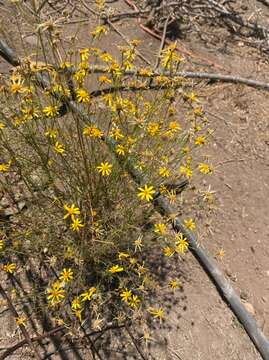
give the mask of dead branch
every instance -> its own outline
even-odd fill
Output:
[[[166,20],[164,26],[163,33],[160,46],[158,55],[157,59],[154,69],[155,72],[158,68],[160,63],[161,58],[161,54],[165,44],[166,35],[167,33],[167,29],[168,23],[170,19],[170,15],[169,15]]]
[[[187,35],[187,33],[195,32],[199,35],[202,32],[206,32],[209,39],[213,35],[204,30],[204,25],[208,26],[216,25],[220,28],[226,29],[233,34],[242,38],[248,38],[251,43],[250,45],[255,47],[267,53],[269,50],[269,28],[257,22],[251,21],[239,12],[233,5],[234,1],[228,0],[222,3],[214,0],[180,0],[176,1],[168,0],[160,4],[155,1],[147,1],[145,8],[150,10],[150,14],[147,21],[142,23],[140,18],[138,17],[139,26],[150,35],[160,39],[162,30],[166,19],[168,15],[172,16],[174,20],[168,27],[167,33],[169,37],[173,36],[173,38]],[[123,0],[138,13],[140,10],[133,0]],[[269,4],[268,0],[257,0],[267,6]],[[259,43],[254,40],[259,38]],[[193,56],[190,52],[189,56]]]
[[[176,72],[172,75],[168,72],[154,71],[151,76],[156,77],[162,75],[175,78],[196,79],[216,81],[236,84],[240,84],[252,87],[258,89],[269,91],[269,83],[257,80],[245,78],[237,75],[229,75],[216,73],[196,72],[182,71]],[[90,72],[95,73],[106,73],[107,70],[103,67],[96,66],[91,69],[90,68]],[[139,71],[129,70],[124,72],[125,75],[134,75],[136,74],[142,77],[144,75],[139,75]],[[149,90],[146,87],[145,90]]]
[[[19,323],[19,326],[21,331],[25,338],[25,342],[27,342],[30,347],[33,351],[35,355],[36,358],[40,360],[42,359],[36,348],[35,348],[26,328],[24,325]],[[10,298],[0,283],[0,293],[4,299],[5,299],[10,310],[13,315],[15,320],[20,317],[19,316],[19,315],[14,307]]]
[[[98,335],[102,335],[106,332],[110,330],[120,329],[126,326],[124,325],[109,324],[104,328],[100,330],[97,331],[93,331],[89,333],[86,333],[83,337],[87,338],[93,336]],[[66,329],[66,327],[64,326],[59,326],[43,334],[38,336],[32,337],[29,339],[33,342],[39,342],[39,341],[50,337],[60,331],[62,331]],[[23,338],[23,340],[12,346],[6,349],[4,353],[0,356],[0,360],[4,360],[7,357],[13,353],[18,349],[27,344],[27,340]]]
[[[0,360],[3,360],[17,350],[23,346],[28,343],[26,339],[23,339],[23,340],[5,350],[5,352],[0,356]],[[50,331],[38,336],[30,338],[31,342],[34,342],[42,340],[51,336],[55,334],[55,333],[65,329],[65,327],[64,326],[60,326],[56,328],[55,328]]]
[[[128,325],[129,324],[125,324],[125,328],[135,347],[137,351],[140,355],[143,360],[147,360],[146,356],[145,355],[140,347],[137,342],[137,341],[133,335]]]
[[[265,5],[265,6],[269,6],[269,0],[256,0],[259,2]]]

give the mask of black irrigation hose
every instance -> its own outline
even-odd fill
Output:
[[[213,282],[237,318],[241,323],[264,360],[269,360],[269,342],[263,333],[259,328],[256,321],[247,311],[229,282],[219,268],[213,258],[204,251],[198,243],[193,233],[186,229],[179,218],[174,218],[173,225],[175,231],[183,233],[190,246],[190,250]],[[144,173],[134,167],[132,159],[127,159],[125,165],[129,173],[137,185],[142,185],[148,181]],[[163,215],[169,216],[170,214],[174,213],[174,209],[170,206],[166,198],[159,196],[152,202],[157,211]],[[0,55],[10,63],[15,66],[20,64],[20,62],[12,51],[4,42],[0,40]],[[70,110],[79,115],[84,121],[94,124],[94,120],[82,112],[80,107],[73,101],[66,100],[66,104]],[[111,151],[115,151],[115,143],[111,138],[103,136],[102,140],[107,144]],[[42,75],[38,74],[38,80],[42,86],[46,86],[47,80],[42,77]],[[257,86],[269,91],[269,84],[263,83],[259,83],[263,86]],[[257,82],[245,79],[249,82],[245,85],[256,86]],[[239,79],[236,77],[231,77],[223,75],[224,80],[228,78]]]

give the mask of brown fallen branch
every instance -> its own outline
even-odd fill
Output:
[[[137,351],[140,355],[143,360],[147,360],[147,358],[138,344],[137,341],[132,333],[128,324],[125,324],[125,328],[128,334],[131,339],[133,344]]]
[[[23,340],[8,348],[5,351],[1,356],[0,354],[0,360],[3,360],[13,353],[18,349],[22,347],[28,343],[26,339],[23,339]],[[56,328],[55,328],[50,331],[38,336],[32,337],[30,338],[31,342],[36,342],[42,340],[51,336],[60,331],[65,329],[65,327],[64,326],[60,326]]]
[[[265,6],[269,6],[269,0],[256,0],[259,2],[265,5]]]
[[[25,343],[29,343],[28,344],[32,350],[35,355],[36,358],[40,360],[42,359],[39,353],[33,344],[33,343],[24,325],[19,323],[18,325],[21,331],[25,338]],[[11,299],[10,298],[0,283],[0,294],[2,295],[3,299],[5,299],[9,308],[9,309],[13,315],[15,320],[20,317],[19,316],[19,315],[12,303]]]
[[[168,16],[166,20],[164,25],[163,34],[161,40],[161,42],[160,46],[159,51],[156,62],[154,69],[155,72],[158,68],[161,60],[161,56],[165,43],[166,39],[167,29],[168,23],[170,19],[170,16]]]
[[[50,337],[60,331],[62,331],[66,329],[66,327],[64,326],[59,326],[43,334],[38,336],[32,337],[29,339],[33,342],[38,342],[45,339]],[[93,331],[84,335],[83,338],[85,338],[101,334],[102,335],[106,332],[110,330],[120,329],[125,327],[125,323],[124,325],[118,325],[110,324],[108,325],[102,329],[97,331]],[[0,355],[0,360],[3,360],[20,348],[27,344],[27,340],[23,338],[23,340],[10,347],[6,349],[4,353]]]
[[[269,360],[269,342],[258,326],[254,318],[247,311],[229,282],[219,268],[214,260],[198,243],[193,233],[187,230],[179,218],[174,218],[173,225],[175,231],[181,232],[185,237],[189,244],[191,251],[209,277],[213,282],[237,318],[241,323],[264,360]],[[145,174],[140,170],[135,168],[133,160],[130,157],[125,162],[125,168],[135,183],[139,186],[148,182]],[[63,100],[68,108],[78,116],[84,122],[96,125],[94,118],[84,113],[79,105],[75,101],[65,98]],[[159,196],[151,203],[160,214],[168,216],[176,212],[170,205],[165,197]],[[102,140],[114,154],[116,145],[112,138],[103,136]],[[38,81],[42,87],[46,87],[49,83],[41,74],[37,73]],[[231,82],[240,83],[238,77],[234,77],[223,75],[221,78]],[[258,82],[258,87],[262,88],[269,89],[269,84]],[[254,86],[256,82],[252,80],[245,79],[249,86]],[[211,74],[212,79],[216,80],[216,74]],[[203,74],[199,74],[198,78],[205,78]],[[2,42],[0,42],[0,50]],[[193,74],[185,72],[185,74]],[[120,160],[117,161],[121,164]]]
[[[222,82],[236,84],[240,84],[244,85],[258,89],[269,91],[269,82],[265,82],[257,80],[245,78],[237,75],[230,75],[218,73],[197,72],[185,71],[178,71],[172,74],[166,71],[154,71],[149,77],[155,77],[163,75],[174,79],[178,78],[208,80],[214,82]],[[122,70],[124,75],[136,75],[142,78],[150,78],[146,75],[139,75],[139,69],[136,70]],[[89,69],[89,73],[107,73],[107,68],[100,66],[94,66],[93,68]],[[145,90],[154,89],[159,89],[163,88],[163,85],[156,86],[154,84],[153,87],[144,87]],[[91,93],[99,92],[113,91],[113,87],[105,89],[94,91]],[[119,89],[129,91],[131,87],[124,87]],[[71,69],[70,71],[75,72],[75,69]],[[1,39],[0,41],[0,50],[1,48]],[[143,90],[143,87],[138,88]],[[174,86],[170,84],[169,87]],[[134,86],[132,90],[136,89]]]
[[[257,80],[245,78],[240,76],[234,75],[229,75],[216,73],[196,72],[180,71],[173,74],[172,78],[193,79],[206,80],[214,82],[221,82],[235,84],[239,84],[262,90],[269,91],[269,83]],[[153,84],[145,87],[140,86],[136,87],[135,86],[131,87],[126,86],[113,88],[113,87],[92,91],[92,96],[97,96],[102,95],[102,91],[104,93],[112,92],[117,90],[124,91],[132,90],[135,91],[136,89],[141,90],[153,90],[169,88],[174,87],[171,83],[167,86],[163,85],[157,85]],[[96,67],[92,69],[91,68],[90,72],[95,73],[105,73],[108,71],[104,68]],[[150,76],[155,77],[162,75],[171,76],[167,72],[155,72]],[[129,71],[124,72],[125,75],[132,75],[137,74],[142,77],[142,75],[139,75],[137,71]]]
[[[219,82],[223,82],[235,84],[240,84],[244,85],[258,89],[269,91],[269,82],[265,82],[257,80],[245,78],[237,75],[229,75],[217,73],[197,72],[182,71],[178,71],[173,74],[173,78],[177,77],[181,78],[190,79],[194,79],[207,80]],[[14,53],[7,45],[4,41],[0,40],[0,55],[13,66],[19,66],[20,62],[17,58]],[[100,66],[96,66],[89,70],[90,73],[107,73],[107,68]],[[113,91],[113,88],[108,88],[91,92],[93,96],[97,96],[103,92]],[[166,72],[154,71],[151,76],[156,77],[162,75],[171,76],[171,73]],[[147,77],[139,74],[138,70],[133,71],[129,70],[124,72],[125,75],[132,75],[136,74],[142,77]],[[152,89],[158,89],[162,88],[162,85],[158,86],[153,85],[152,87],[146,88],[145,86],[145,90]],[[130,90],[130,87],[123,87],[119,89],[125,91]],[[131,91],[136,89],[132,86]],[[143,90],[143,87],[138,89]],[[69,71],[75,71],[75,69]],[[119,90],[118,86],[115,90],[117,89]]]
[[[190,57],[194,59],[197,59],[203,62],[208,65],[212,66],[216,68],[223,69],[223,67],[222,66],[202,57],[197,55],[190,51],[182,47],[176,46],[176,50],[180,53]],[[141,29],[152,36],[160,40],[162,40],[162,36],[161,36],[143,24],[141,23],[141,19],[142,18],[138,17],[138,23]],[[130,0],[124,0],[128,5],[132,7],[135,11],[139,12],[139,10],[135,4]],[[173,43],[169,40],[167,39],[166,38],[165,43],[169,45]]]

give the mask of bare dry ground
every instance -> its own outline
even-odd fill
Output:
[[[268,152],[269,138],[269,93],[244,86],[217,83],[213,84],[202,83],[200,87],[200,94],[212,126],[215,130],[208,153],[215,170],[204,186],[206,190],[211,183],[211,187],[216,193],[218,206],[208,217],[199,212],[195,214],[198,225],[197,235],[201,245],[214,255],[222,248],[225,252],[224,258],[218,264],[226,274],[264,332],[269,338],[269,261],[269,225],[268,221],[269,205],[269,156]],[[152,335],[152,341],[149,350],[152,356],[159,360],[204,360],[208,359],[255,360],[261,359],[242,327],[219,295],[216,289],[190,252],[183,261],[171,265],[170,272],[182,274],[182,289],[177,291],[176,296],[179,302],[171,305],[164,327]],[[205,45],[200,39],[194,37],[182,40],[178,43],[201,57],[205,57],[223,66],[225,72],[262,80],[268,80],[269,66],[267,56],[237,41],[232,41],[224,31],[222,43]],[[142,40],[140,51],[149,59],[153,59],[158,52],[160,42],[139,28],[135,19],[126,19],[116,24],[117,28],[129,39],[137,38]],[[7,313],[2,313],[1,318],[0,344],[3,348],[19,337],[8,338],[16,329]],[[115,45],[125,41],[112,31],[104,41],[105,50],[113,53]],[[269,18],[269,9],[255,0],[246,2],[250,12],[258,8]],[[77,36],[81,39],[80,46],[87,46],[86,26],[82,26]],[[131,10],[122,0],[111,3],[111,7],[122,10]],[[25,350],[12,355],[12,359],[31,359]],[[123,355],[111,351],[106,359],[125,359]],[[0,59],[1,70],[6,71],[6,67]],[[191,63],[188,67],[197,69],[202,68]],[[88,359],[90,355],[85,353],[84,358]],[[69,34],[75,29],[70,26]],[[51,359],[60,358],[55,355]],[[77,358],[70,355],[70,359]]]

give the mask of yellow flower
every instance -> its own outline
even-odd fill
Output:
[[[5,129],[5,124],[1,122],[0,123],[0,129],[1,131],[4,127]]]
[[[168,191],[167,187],[163,184],[160,184],[159,189],[159,190],[162,195],[167,193]]]
[[[193,108],[193,114],[195,117],[199,117],[203,115],[203,111],[200,107],[197,107]]]
[[[74,310],[79,309],[81,308],[81,304],[80,299],[77,295],[72,301],[71,304],[71,308]]]
[[[96,291],[96,288],[94,287],[89,288],[86,292],[85,292],[80,295],[82,299],[83,302],[88,300],[89,302],[92,298],[92,297]]]
[[[23,87],[23,80],[22,80],[20,75],[12,75],[11,77],[10,90],[12,93],[17,94],[24,92],[26,90]]]
[[[69,97],[71,93],[69,89],[59,84],[55,84],[51,89],[51,92],[54,93],[63,95],[67,97]]]
[[[127,71],[130,70],[135,66],[133,64],[128,61],[124,61],[123,64],[124,71],[125,70]]]
[[[225,251],[221,248],[216,255],[217,256],[221,259],[225,256]]]
[[[89,50],[88,48],[84,48],[84,49],[79,50],[80,57],[82,61],[84,61],[88,60],[89,56]]]
[[[98,77],[98,81],[102,84],[110,84],[112,81],[106,76],[103,75]]]
[[[130,298],[128,303],[130,307],[134,308],[138,308],[137,307],[140,302],[140,300],[137,295],[132,295],[132,297]]]
[[[57,131],[52,129],[48,129],[45,133],[45,136],[48,137],[53,140],[54,139],[56,139],[57,135]]]
[[[208,174],[212,172],[212,169],[209,164],[204,163],[200,163],[199,165],[198,163],[198,168],[200,172],[204,174]]]
[[[103,61],[107,63],[112,61],[113,60],[112,56],[108,53],[107,52],[103,52],[100,56],[100,59]]]
[[[4,246],[5,245],[3,240],[0,240],[0,251],[3,250]]]
[[[57,153],[62,154],[65,152],[63,145],[57,141],[54,146],[54,149]]]
[[[87,91],[88,90],[86,90],[82,88],[78,88],[76,91],[76,98],[79,103],[86,103],[90,101],[90,97]]]
[[[177,288],[178,286],[178,281],[174,279],[170,280],[168,283],[169,287],[173,289],[173,290]]]
[[[163,252],[164,256],[169,257],[171,257],[174,253],[174,249],[170,248],[172,247],[166,246],[168,247],[163,248]]]
[[[170,203],[171,204],[175,203],[176,199],[177,199],[177,195],[175,190],[173,188],[171,191],[167,191],[166,194],[165,194],[168,199]]]
[[[57,106],[48,106],[46,107],[42,110],[44,114],[48,117],[54,117],[58,115],[59,113],[59,107]]]
[[[25,326],[25,324],[26,318],[24,317],[16,317],[16,324],[19,326]]]
[[[195,93],[193,92],[189,92],[191,93],[184,94],[184,98],[188,101],[192,103],[197,101],[197,97]]]
[[[28,107],[23,107],[21,110],[24,115],[24,117],[23,115],[24,120],[30,120],[35,119],[39,117],[39,113],[37,108],[33,106],[28,106],[30,107],[26,106]]]
[[[64,299],[65,295],[64,294],[64,289],[62,289],[60,284],[59,282],[55,282],[52,286],[53,287],[47,290],[48,295],[47,298],[48,300],[52,305],[60,302]]]
[[[12,274],[14,271],[16,267],[17,266],[13,263],[6,263],[8,264],[3,264],[3,270],[8,273]]]
[[[156,223],[158,224],[154,224],[154,232],[158,234],[163,235],[166,233],[166,225],[162,223]]]
[[[203,135],[202,135],[200,136],[199,136],[195,139],[194,144],[198,146],[201,146],[207,144],[207,141]]]
[[[111,267],[108,271],[113,274],[114,273],[116,273],[124,271],[124,268],[119,266],[120,265],[115,265]]]
[[[148,126],[147,127],[147,131],[149,135],[153,136],[157,135],[160,131],[160,125],[156,122],[149,122]]]
[[[132,296],[132,291],[125,288],[120,294],[121,299],[127,303],[128,303],[130,299]]]
[[[95,2],[99,10],[100,13],[103,9],[104,7],[104,0],[95,0]]]
[[[122,260],[129,257],[130,255],[128,253],[120,252],[118,254],[118,259],[121,260]]]
[[[84,61],[83,61],[78,64],[79,70],[86,72],[84,73],[86,74],[89,69],[89,65],[88,62]]]
[[[187,250],[189,245],[187,241],[182,237],[181,239],[180,237],[176,244],[176,252],[179,253],[183,253]]]
[[[98,166],[97,167],[98,172],[101,173],[102,176],[109,176],[112,170],[111,171],[112,167],[112,164],[110,164],[107,162],[103,163],[102,161],[101,164]]]
[[[65,267],[60,274],[59,278],[60,280],[65,282],[66,283],[67,283],[73,279],[73,272],[71,268],[66,269]]]
[[[137,47],[141,42],[141,40],[137,39],[132,39],[130,42],[130,43],[133,47]]]
[[[97,26],[94,31],[93,31],[90,33],[94,39],[102,37],[100,36],[107,33],[107,29],[103,26]]]
[[[63,218],[65,219],[70,216],[73,217],[75,216],[73,215],[79,215],[80,213],[80,209],[76,207],[75,208],[75,204],[71,204],[71,206],[70,206],[66,204],[65,203],[64,208],[67,212],[67,214],[65,214]]]
[[[81,313],[82,315],[82,310],[80,309],[72,309],[72,311],[74,315],[74,316],[78,318],[80,322],[82,321],[82,317]]]
[[[84,127],[83,134],[83,135],[96,138],[101,138],[103,135],[102,131],[97,128],[98,127],[93,126],[89,126],[85,128]]]
[[[113,77],[114,76],[120,76],[122,73],[118,64],[114,62],[115,63],[113,63],[106,69],[108,73],[111,73]]]
[[[81,219],[72,217],[72,222],[70,226],[70,227],[73,231],[77,231],[78,232],[82,226],[83,228],[84,226],[84,224],[83,224]]]
[[[169,177],[170,173],[168,169],[165,167],[160,167],[159,170],[159,175],[163,177]]]
[[[194,132],[199,132],[201,130],[201,126],[196,123],[197,124],[193,124],[193,128],[192,126]]]
[[[10,167],[11,161],[7,162],[9,163],[0,163],[0,172],[6,172],[8,171]]]
[[[149,201],[153,199],[153,195],[155,192],[153,186],[149,186],[146,184],[143,189],[143,187],[138,188],[139,191],[138,196],[141,200],[144,200]]]
[[[153,315],[154,318],[159,318],[161,322],[164,318],[164,310],[161,308],[149,308],[148,311],[151,315]]]
[[[130,260],[129,260],[131,265],[135,265],[137,263],[137,259],[135,258],[130,258]]]
[[[192,218],[188,219],[186,219],[184,220],[184,224],[188,229],[193,230],[197,227],[196,226]]]
[[[138,75],[144,77],[151,77],[153,75],[153,71],[150,69],[142,68],[138,70]]]
[[[179,170],[180,174],[184,175],[188,178],[191,178],[192,176],[192,171],[189,165],[185,166],[186,165],[181,165]]]
[[[85,77],[87,74],[86,70],[84,69],[80,69],[82,70],[77,70],[73,75],[73,77],[76,81],[81,82],[82,82]]]
[[[173,62],[175,64],[179,63],[183,61],[183,58],[182,58],[175,53],[176,45],[175,43],[168,46],[168,47],[162,50],[161,55],[161,65],[166,69],[172,69]]]
[[[168,126],[170,128],[168,129],[172,131],[170,132],[176,132],[180,130],[181,130],[181,129],[178,123],[174,121],[171,121]]]
[[[116,146],[116,150],[115,150],[118,155],[124,156],[125,155],[125,151],[124,146],[119,144],[119,145]]]
[[[122,131],[118,128],[114,128],[110,133],[110,136],[117,141],[123,138],[125,136],[120,132]]]
[[[190,148],[187,146],[185,147],[183,147],[182,150],[183,154],[186,154],[190,152]]]
[[[67,69],[72,67],[72,64],[69,62],[63,62],[60,64],[60,68],[63,69]]]

